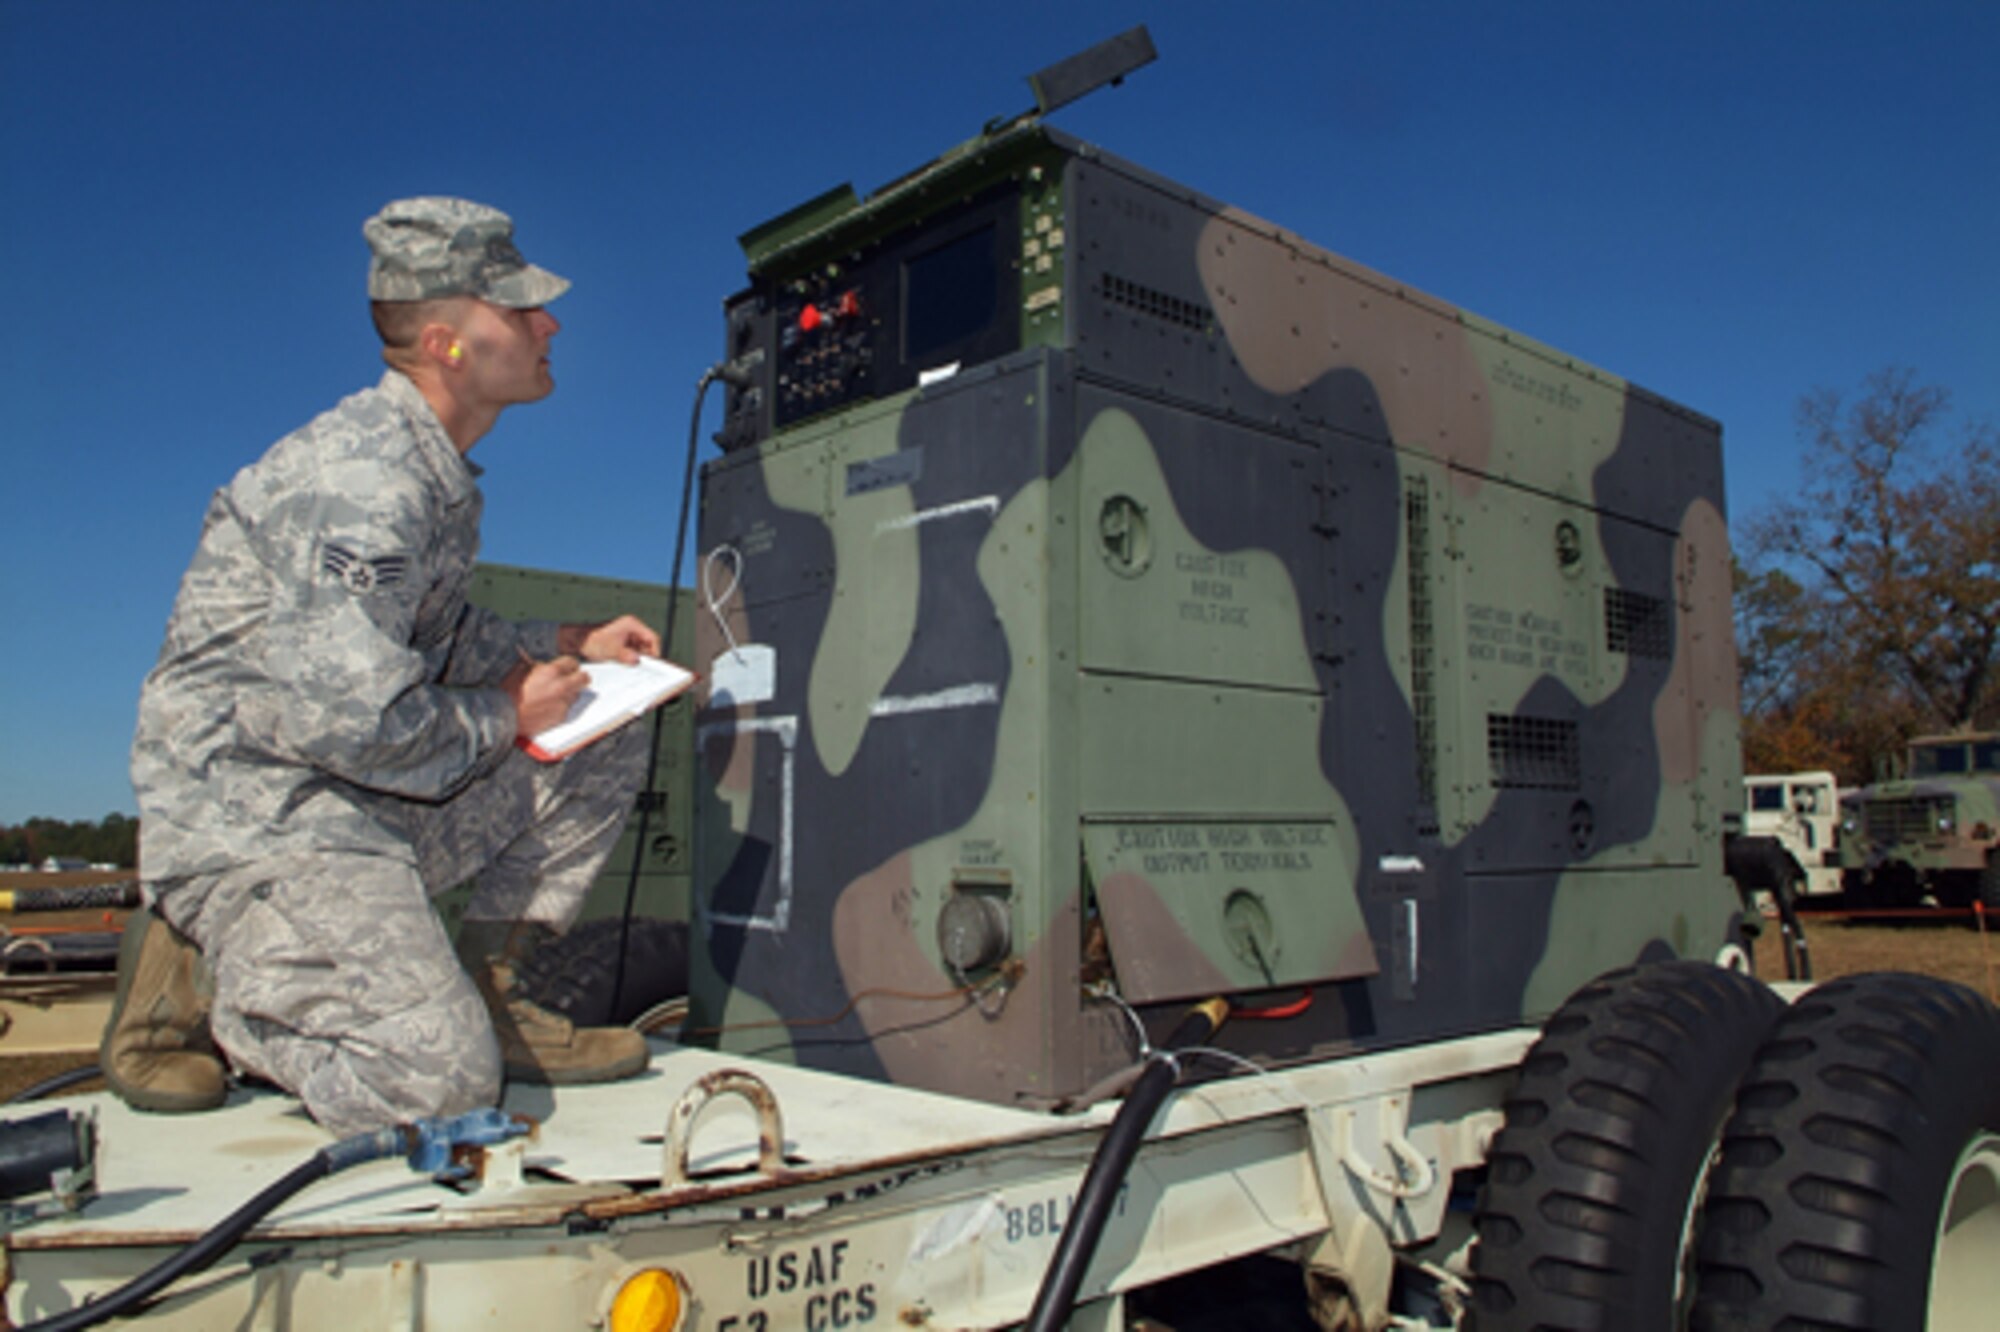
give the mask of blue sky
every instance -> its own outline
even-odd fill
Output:
[[[527,255],[576,282],[559,304],[555,397],[507,416],[472,456],[485,467],[487,559],[664,582],[693,385],[721,351],[720,302],[744,281],[736,235],[842,180],[865,193],[1032,101],[1023,76],[1141,20],[1151,27],[1160,61],[1056,115],[1056,123],[1127,158],[1722,420],[1736,520],[1798,483],[1793,404],[1814,386],[1852,387],[1882,365],[1910,365],[1972,415],[2000,419],[2000,4],[1776,0],[1765,3],[1257,3],[742,3],[0,0],[0,251],[10,261],[0,348],[5,561],[0,578],[0,823],[134,811],[125,765],[135,702],[210,492],[274,440],[379,373],[364,304],[362,220],[391,197],[459,193],[511,211]]]

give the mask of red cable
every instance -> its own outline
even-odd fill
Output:
[[[1274,1020],[1295,1017],[1307,1011],[1313,1003],[1314,993],[1309,988],[1300,999],[1287,1004],[1254,1009],[1232,1008],[1228,1017],[1257,1020]]]

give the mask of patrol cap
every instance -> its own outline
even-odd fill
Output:
[[[372,252],[367,291],[371,300],[397,302],[427,300],[469,294],[497,305],[520,308],[543,306],[571,287],[569,281],[526,261],[513,243],[511,217],[497,209],[459,198],[428,196],[393,201],[365,223],[363,230]]]

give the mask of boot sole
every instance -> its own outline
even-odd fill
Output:
[[[133,1086],[101,1069],[107,1086],[124,1102],[133,1109],[149,1113],[176,1114],[192,1113],[219,1108],[227,1102],[227,1089],[218,1095],[180,1094],[161,1092]]]

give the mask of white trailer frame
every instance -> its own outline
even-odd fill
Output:
[[[479,1181],[459,1192],[388,1160],[352,1169],[297,1194],[209,1271],[179,1283],[146,1312],[147,1328],[341,1329],[602,1328],[622,1283],[646,1267],[670,1271],[687,1301],[683,1329],[994,1328],[1026,1316],[1111,1108],[1065,1116],[1001,1107],[657,1042],[652,1067],[637,1080],[599,1087],[511,1089],[505,1108],[538,1121],[535,1135],[481,1152]],[[1121,1326],[1125,1292],[1235,1257],[1274,1249],[1337,1273],[1370,1323],[1386,1318],[1396,1250],[1421,1250],[1448,1287],[1461,1277],[1470,1224],[1448,1208],[1454,1172],[1480,1165],[1501,1122],[1504,1090],[1536,1032],[1526,1028],[1186,1085],[1155,1121],[1089,1271],[1073,1327]],[[169,1120],[136,1113],[104,1094],[60,1103],[97,1115],[99,1195],[80,1212],[15,1230],[4,1249],[5,1311],[17,1325],[72,1308],[139,1275],[331,1140],[284,1095],[238,1090],[221,1111]]]

